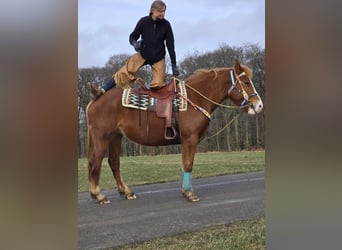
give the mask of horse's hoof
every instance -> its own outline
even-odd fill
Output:
[[[189,191],[191,192],[182,192],[184,196],[189,200],[187,201],[194,202],[199,202],[200,200],[197,195],[193,192]]]
[[[98,200],[98,204],[102,205],[105,204],[109,204],[110,202],[110,200],[105,197],[106,198],[104,198],[100,200]]]
[[[101,195],[96,195],[92,193],[90,193],[91,198],[95,199],[96,200],[98,204],[102,205],[103,204],[109,204],[110,202],[110,200],[106,197],[105,196],[101,199],[97,199],[99,198],[97,197]],[[102,193],[101,196],[103,196]]]
[[[125,194],[125,198],[128,200],[132,200],[136,199],[136,195],[132,192]]]
[[[131,200],[136,199],[136,197],[134,193],[132,192],[127,192],[127,193],[123,191],[119,191],[120,196],[122,196],[126,198],[127,200]]]

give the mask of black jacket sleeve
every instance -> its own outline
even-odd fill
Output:
[[[133,45],[133,41],[137,41],[140,37],[142,33],[142,26],[143,18],[141,18],[136,25],[136,26],[132,33],[130,34],[129,38],[129,42],[132,46]]]
[[[166,44],[170,58],[172,64],[176,64],[176,56],[174,42],[174,37],[173,32],[171,26],[170,24],[166,39]]]

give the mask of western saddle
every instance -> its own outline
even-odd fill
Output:
[[[174,140],[177,134],[177,132],[172,121],[172,99],[176,96],[177,92],[176,86],[177,82],[174,78],[170,82],[159,89],[151,89],[147,88],[142,80],[138,79],[136,82],[138,86],[132,91],[139,96],[142,95],[146,95],[157,99],[155,110],[154,108],[148,108],[149,111],[155,111],[158,118],[165,118],[165,127],[164,138],[167,140]]]

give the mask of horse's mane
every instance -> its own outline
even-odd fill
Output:
[[[215,79],[217,77],[218,71],[225,69],[226,68],[214,68],[212,69],[197,69],[193,74],[188,77],[189,82],[190,81],[198,77],[199,76],[207,75],[209,76],[212,72],[213,74],[213,76],[211,76]]]
[[[253,77],[253,73],[251,69],[246,65],[240,64],[240,65],[243,70],[247,75],[249,79],[252,79]]]
[[[188,81],[190,81],[199,76],[201,76],[205,75],[210,76],[212,72],[213,74],[212,76],[214,80],[217,76],[219,71],[227,71],[233,68],[226,68],[221,67],[221,68],[203,69],[202,68],[197,70],[191,75],[188,77]],[[240,65],[243,70],[243,73],[244,71],[251,80],[253,76],[252,70],[246,65],[240,64]]]

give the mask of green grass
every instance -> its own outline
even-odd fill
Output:
[[[178,181],[180,176],[181,158],[180,154],[172,155],[141,156],[131,157],[121,157],[121,174],[128,186],[160,182]],[[241,151],[239,152],[222,152],[196,153],[193,169],[193,178],[197,178],[230,174],[243,173],[264,170],[265,166],[265,151]],[[78,192],[89,191],[88,176],[87,159],[78,159]],[[106,158],[102,162],[100,181],[101,188],[106,189],[111,189],[116,187],[114,179]]]
[[[109,248],[112,249],[122,249],[126,250],[131,249],[139,250],[152,249],[161,249],[176,250],[180,249],[184,250],[201,249],[214,249],[237,250],[258,250],[265,249],[265,222],[263,217],[252,220],[235,222],[230,224],[217,226],[203,229],[199,231],[186,233],[176,236],[152,240],[141,243],[129,245],[118,248]]]

